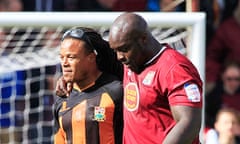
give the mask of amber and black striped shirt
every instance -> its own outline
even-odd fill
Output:
[[[55,128],[54,143],[57,144],[122,144],[123,116],[122,112],[123,96],[123,90],[121,81],[119,81],[114,77],[107,74],[102,74],[99,78],[94,85],[81,92],[74,88],[69,97],[58,97],[55,104],[55,108],[54,112],[55,118]]]

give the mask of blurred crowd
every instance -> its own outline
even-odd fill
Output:
[[[183,10],[184,8],[184,2],[182,0],[177,3],[171,3],[175,0],[120,0],[10,0],[0,0],[0,10],[3,11],[162,11]]]
[[[240,131],[239,133],[240,125],[240,106],[238,103],[240,99],[240,40],[237,39],[240,38],[240,0],[164,0],[0,0],[0,11],[40,11],[38,12],[51,11],[55,12],[64,11],[72,11],[76,12],[87,11],[135,11],[166,12],[172,12],[176,11],[181,12],[198,11],[205,12],[207,17],[206,24],[206,81],[205,103],[206,107],[205,112],[205,124],[206,144],[207,142],[207,134],[211,134],[213,139],[215,134],[217,141],[232,141],[228,143],[230,144],[239,142]],[[229,117],[230,120],[225,120],[232,125],[222,124],[220,126],[226,126],[227,131],[233,135],[223,139],[221,133],[224,128],[220,128],[219,124],[221,121],[221,114],[226,113],[224,118]],[[189,2],[192,8],[190,9],[186,6]]]

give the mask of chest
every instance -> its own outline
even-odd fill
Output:
[[[93,97],[89,98],[87,97],[83,99],[80,98],[81,96],[76,97],[68,100],[68,101],[63,102],[62,106],[59,112],[58,111],[60,125],[62,123],[61,127],[66,131],[71,131],[74,125],[79,125],[78,129],[81,130],[81,128],[85,128],[89,126],[93,128],[98,126],[98,123],[106,123],[111,122],[113,118],[115,105],[109,94],[105,93],[98,93]]]
[[[152,108],[156,108],[166,104],[168,100],[166,95],[162,90],[161,83],[162,82],[158,80],[159,74],[157,71],[150,70],[148,72],[138,75],[132,73],[128,73],[125,77],[124,84],[124,104],[126,108],[132,111],[140,107],[141,108],[147,108],[151,107]]]

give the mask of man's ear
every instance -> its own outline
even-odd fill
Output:
[[[88,56],[88,60],[91,61],[91,62],[96,61],[96,54],[94,53],[90,53]]]

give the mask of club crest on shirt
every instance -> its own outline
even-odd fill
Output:
[[[103,107],[97,106],[95,107],[94,108],[94,119],[92,119],[96,121],[103,122],[105,119],[105,108]]]
[[[129,111],[133,111],[137,109],[139,104],[139,93],[138,88],[136,84],[137,83],[130,82],[132,83],[128,83],[125,87],[124,96],[124,105]]]
[[[197,85],[195,84],[190,84],[188,83],[184,85],[184,88],[187,96],[190,101],[195,102],[200,102],[200,93]]]
[[[155,71],[149,71],[142,82],[144,85],[151,85],[155,75]]]

